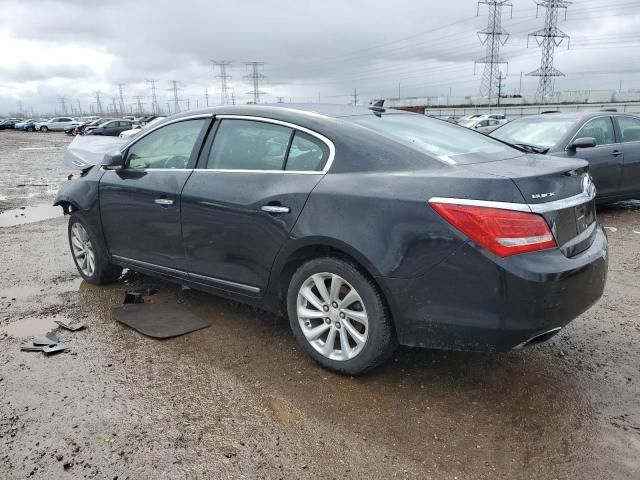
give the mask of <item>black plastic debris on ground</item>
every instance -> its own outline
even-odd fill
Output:
[[[75,332],[83,329],[87,326],[83,323],[72,324],[68,324],[64,322],[59,320],[55,320],[54,323],[58,324],[61,327],[69,331]]]
[[[147,336],[160,339],[175,337],[208,327],[208,323],[181,305],[170,303],[144,303],[142,304],[127,304],[112,308],[112,317],[119,322],[128,326]]]
[[[144,296],[150,296],[156,293],[155,289],[150,288],[146,287],[148,288],[138,289],[139,290],[126,291],[123,301],[123,304],[140,304],[144,303]]]

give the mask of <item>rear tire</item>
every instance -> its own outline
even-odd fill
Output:
[[[397,342],[390,313],[382,294],[367,274],[355,263],[335,257],[323,257],[306,262],[294,274],[288,287],[287,308],[291,327],[298,344],[322,367],[344,375],[359,375],[371,370],[389,358],[397,346]]]
[[[41,126],[40,129],[41,132],[45,132],[45,133],[49,131],[48,127],[44,126]]]
[[[68,235],[72,256],[79,272],[85,281],[92,284],[100,285],[114,282],[122,275],[122,268],[110,263],[107,250],[89,224],[81,212],[76,211],[71,214],[68,226]]]
[[[35,127],[31,126],[27,128],[27,131],[32,132],[36,131],[35,130]]]

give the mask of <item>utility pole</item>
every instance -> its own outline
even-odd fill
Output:
[[[216,65],[219,69],[221,73],[215,77],[220,79],[221,104],[225,105],[229,103],[229,93],[228,80],[231,79],[231,76],[227,74],[227,67],[231,67],[231,62],[222,60],[217,61],[215,60],[211,60],[215,74]]]
[[[103,113],[102,105],[101,102],[101,98],[102,92],[99,90],[94,90],[94,93],[96,101],[96,110],[99,115]]]
[[[178,83],[180,83],[176,80],[172,80],[170,81],[171,85],[172,85],[170,89],[173,93],[173,99],[174,105],[173,112],[174,114],[179,113],[180,113],[180,107],[178,95],[179,89]]]
[[[156,89],[157,80],[151,79],[145,80],[151,91],[151,106],[152,114],[156,115],[160,113],[160,108],[157,96]]]
[[[505,45],[509,38],[509,33],[504,30],[502,26],[502,11],[503,7],[510,7],[512,16],[512,5],[511,0],[479,0],[477,8],[479,13],[480,5],[487,5],[489,9],[488,18],[488,25],[486,29],[477,32],[481,42],[486,48],[485,56],[475,62],[474,69],[474,75],[477,64],[484,64],[484,70],[480,90],[480,95],[488,99],[490,105],[494,94],[494,88],[500,73],[500,65],[509,63],[500,56],[500,47]]]
[[[278,96],[278,100],[277,103],[284,103],[284,97],[280,96],[279,98]]]
[[[505,78],[504,74],[501,72],[498,78],[498,81],[496,86],[498,91],[497,92],[498,96],[497,97],[497,104],[499,107],[501,99],[504,86],[504,82]]]
[[[398,99],[402,98],[401,97],[401,82],[399,82],[398,85]]]
[[[58,97],[61,107],[61,113],[65,115],[67,114],[66,99],[66,97],[62,96],[60,97]]]
[[[21,116],[22,115],[23,109],[23,105],[21,100],[20,100],[16,103],[18,103],[18,112]]]
[[[119,101],[120,115],[124,114],[126,110],[125,103],[124,89],[126,85],[126,84],[122,83],[118,83],[117,85],[119,94]]]
[[[358,100],[359,94],[358,96],[356,88],[354,88],[353,93],[353,105],[357,105],[358,104]]]
[[[167,102],[167,112],[170,116],[171,115],[171,111],[170,104],[171,103]]]
[[[188,112],[190,109],[190,100],[188,97],[186,100],[186,108]]]
[[[209,107],[209,101],[208,90],[209,89],[205,88],[205,95],[206,103],[206,107]]]
[[[117,99],[116,97],[112,97],[112,110],[114,115],[116,115],[118,110],[117,103]]]
[[[77,102],[78,108],[78,114],[81,115],[82,115],[82,110],[80,101],[78,98]]]
[[[570,37],[557,27],[558,19],[558,12],[561,8],[565,10],[565,20],[567,8],[572,2],[565,0],[537,0],[537,12],[541,6],[545,9],[545,24],[544,28],[529,34],[527,44],[528,48],[530,38],[534,37],[537,43],[542,49],[541,66],[526,75],[540,77],[536,95],[540,98],[541,103],[545,104],[545,99],[553,94],[554,90],[554,77],[564,76],[565,75],[553,66],[555,48],[561,45],[565,38],[568,40],[568,49],[569,45]]]
[[[260,94],[265,92],[260,91],[259,84],[262,79],[267,78],[263,74],[259,72],[259,69],[264,67],[264,62],[246,62],[245,65],[252,68],[252,73],[243,77],[251,80],[253,85],[253,90],[248,93],[253,95],[253,103],[258,104],[260,101]]]
[[[138,95],[133,97],[136,101],[136,105],[138,114],[141,115],[142,115],[143,111],[143,103],[141,102],[142,96]]]
[[[232,105],[236,105],[235,94],[232,90],[231,95],[231,97]]]

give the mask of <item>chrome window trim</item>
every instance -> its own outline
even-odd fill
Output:
[[[591,194],[584,192],[567,198],[539,204],[534,204],[516,203],[496,201],[490,201],[471,199],[466,199],[439,197],[433,197],[429,199],[429,203],[440,203],[483,207],[542,214],[554,211],[557,211],[573,207],[595,200],[595,190]]]
[[[233,169],[196,169],[201,171],[235,172],[246,173],[250,172],[265,173],[281,173],[304,174],[326,174],[331,167],[335,157],[335,145],[330,139],[321,134],[302,126],[288,122],[259,116],[243,115],[223,114],[214,116],[217,119],[229,119],[255,121],[274,124],[283,126],[306,133],[322,141],[329,149],[329,155],[322,170],[306,171],[269,170],[255,170]]]
[[[566,150],[568,150],[570,145],[574,142],[578,135],[585,126],[592,121],[598,119],[603,118],[607,118],[611,121],[614,134],[614,140],[616,136],[616,130],[612,115],[600,115],[591,118],[586,121],[579,129],[573,137],[567,144]],[[605,146],[617,145],[622,142],[617,142],[612,143],[596,145],[594,148]]]

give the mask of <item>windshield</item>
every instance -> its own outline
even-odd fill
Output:
[[[491,136],[512,144],[524,144],[544,147],[549,148],[559,143],[567,134],[572,128],[575,123],[575,119],[565,118],[543,118],[538,117],[529,119],[525,118],[508,123],[490,134]]]
[[[521,152],[494,140],[489,137],[448,122],[415,114],[387,114],[380,117],[374,115],[351,117],[347,119],[371,129],[375,130],[386,136],[406,143],[437,158],[446,163],[453,164],[468,164],[502,160],[519,156]]]

